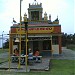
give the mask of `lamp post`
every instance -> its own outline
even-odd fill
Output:
[[[20,0],[20,37],[19,48],[19,62],[18,67],[20,70],[20,61],[21,49],[21,4],[22,0]]]
[[[27,71],[27,51],[28,47],[27,49],[28,44],[27,46],[28,38],[27,40],[28,34],[28,22],[24,22],[25,26],[26,38],[26,60],[25,58],[26,62],[25,61],[26,65],[26,73]]]
[[[53,53],[52,42],[52,35],[50,36],[51,40],[51,55],[53,58]]]
[[[3,36],[4,30],[2,33],[2,51],[3,49]]]

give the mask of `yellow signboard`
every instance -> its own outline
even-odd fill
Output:
[[[38,28],[28,28],[28,33],[50,33],[54,31],[54,27],[38,27],[40,28],[36,27]],[[25,28],[21,28],[21,33],[25,33]],[[20,28],[16,28],[17,33],[20,33]]]

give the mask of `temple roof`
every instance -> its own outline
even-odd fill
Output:
[[[61,26],[58,24],[49,24],[46,22],[28,22],[28,26],[31,27],[29,26],[34,27],[44,27],[47,26],[45,27],[54,26]],[[21,25],[19,24],[13,24],[13,26],[11,26],[11,28],[18,27]],[[22,27],[26,26],[25,25],[23,21],[22,23]]]

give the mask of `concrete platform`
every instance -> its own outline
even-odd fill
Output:
[[[40,63],[33,63],[33,65],[28,65],[27,70],[27,72],[32,71],[42,71],[49,70],[49,66],[50,58],[48,57],[44,57],[43,59],[42,57],[42,62]],[[26,66],[25,65],[21,65],[20,69],[18,69],[18,63],[10,63],[10,71],[19,72],[26,72]],[[9,71],[9,62],[5,62],[5,63],[0,64],[0,70],[4,70]]]
[[[75,60],[75,51],[69,50],[71,49],[66,49],[64,46],[62,49],[62,54],[57,56],[47,57],[47,56],[42,58],[42,63],[34,63],[34,64],[30,66],[29,64],[28,66],[27,70],[28,68],[27,72],[32,71],[42,71],[49,70],[49,63],[50,59],[63,59],[61,60],[66,59],[71,60]],[[11,70],[10,68],[10,71],[19,72],[26,72],[26,66],[25,65],[21,65],[21,69],[18,69],[18,63],[11,63],[10,66]],[[6,71],[9,71],[9,62],[5,62],[5,63],[0,64],[0,70],[4,71],[2,70]],[[2,53],[1,55],[0,53],[0,58],[8,58],[8,53]]]

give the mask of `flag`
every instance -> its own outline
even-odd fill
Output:
[[[24,0],[20,0],[22,1]]]
[[[58,19],[58,15],[56,19],[54,20],[56,21],[60,21]]]
[[[22,1],[24,0],[20,0],[20,4]]]
[[[14,19],[13,17],[13,22],[16,23],[17,23]]]

